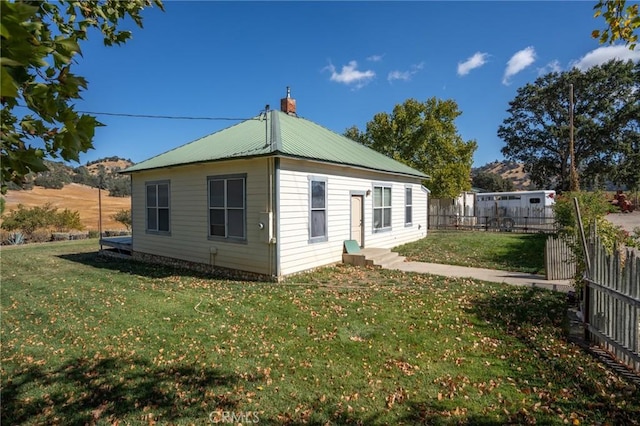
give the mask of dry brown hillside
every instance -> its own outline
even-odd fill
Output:
[[[89,171],[89,172],[93,174],[97,174],[100,166],[102,166],[109,171],[110,170],[123,170],[134,164],[131,161],[119,158],[114,160],[108,159],[103,159],[98,162],[90,164],[86,167]]]
[[[99,219],[99,202],[98,189],[83,185],[72,183],[65,186],[61,189],[48,189],[37,186],[30,190],[16,191],[9,190],[5,196],[6,202],[5,214],[17,208],[19,203],[27,207],[41,206],[48,203],[61,210],[66,209],[79,212],[81,220],[86,230],[98,230]],[[125,230],[124,226],[110,218],[113,214],[122,209],[131,209],[131,197],[108,197],[108,191],[102,190],[102,230]]]
[[[531,181],[528,173],[524,172],[524,166],[522,163],[510,162],[503,162],[495,161],[473,170],[477,171],[481,171],[498,174],[503,178],[512,182],[517,190],[527,190],[531,189]]]

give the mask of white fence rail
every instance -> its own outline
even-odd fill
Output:
[[[591,249],[591,267],[590,276],[586,281],[586,286],[584,291],[583,310],[587,335],[590,340],[612,353],[619,361],[640,373],[640,252],[634,249],[626,248],[616,251],[612,254],[608,254],[596,236]]]
[[[576,272],[576,264],[575,255],[570,245],[575,244],[575,239],[569,240],[565,237],[549,235],[545,243],[545,253],[544,257],[545,265],[545,274],[547,280],[563,280],[575,278]]]

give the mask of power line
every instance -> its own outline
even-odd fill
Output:
[[[161,115],[141,114],[118,113],[106,112],[84,111],[79,110],[75,112],[86,114],[99,115],[114,116],[136,118],[166,119],[187,120],[198,120],[221,121],[235,121],[258,120],[262,120],[262,114],[258,117],[245,118],[225,117],[202,117],[180,116]],[[16,105],[19,107],[28,108],[26,105]]]
[[[83,111],[78,110],[77,112],[85,114],[115,116],[137,118],[169,119],[192,120],[199,120],[222,121],[233,121],[256,120],[260,119],[255,117],[247,118],[219,117],[201,117],[179,116],[158,115],[142,114],[113,113],[109,112],[105,112]]]

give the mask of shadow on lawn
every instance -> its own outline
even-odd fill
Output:
[[[111,270],[127,274],[143,276],[149,278],[164,278],[179,275],[195,278],[208,279],[214,278],[227,279],[226,277],[212,273],[207,273],[185,268],[147,263],[139,261],[111,257],[101,256],[96,252],[80,252],[82,253],[63,254],[56,256],[62,259],[78,263],[95,268]]]
[[[518,288],[511,291],[479,294],[467,310],[481,320],[486,321],[486,328],[502,330],[522,343],[526,350],[516,354],[505,348],[504,356],[513,357],[511,362],[521,367],[523,371],[516,373],[530,386],[537,386],[542,389],[549,388],[550,396],[556,405],[564,408],[566,412],[588,408],[577,406],[581,401],[588,404],[589,408],[614,424],[637,424],[638,415],[640,410],[640,388],[626,386],[618,380],[609,380],[615,373],[598,368],[589,368],[584,357],[576,356],[582,350],[568,341],[568,321],[567,314],[568,302],[565,294],[534,288]],[[552,392],[563,393],[553,386],[570,388],[575,394],[575,398],[564,398]],[[635,402],[630,404],[620,403],[627,398],[620,395],[624,388]],[[614,393],[619,395],[615,398],[609,396]],[[509,419],[518,422],[523,419]],[[553,383],[550,389],[548,383]]]
[[[501,291],[478,294],[473,301],[469,311],[480,319],[499,326],[511,334],[515,334],[519,337],[529,337],[525,324],[540,327],[563,327],[566,321],[567,299],[567,294],[535,288],[524,287],[520,288],[512,288],[508,291]]]
[[[239,401],[226,392],[241,382],[260,380],[260,377],[241,378],[233,373],[229,374],[213,368],[198,368],[181,365],[160,368],[140,358],[111,358],[95,359],[81,358],[70,360],[54,370],[33,366],[28,367],[2,383],[1,406],[1,421],[3,425],[29,423],[50,424],[54,423],[73,424],[94,424],[99,421],[123,419],[134,414],[136,423],[153,423],[149,420],[174,421],[184,418],[201,419],[206,424],[210,410],[234,411]]]
[[[518,238],[510,239],[507,247],[508,251],[504,253],[494,253],[490,260],[499,265],[504,265],[507,270],[520,270],[535,274],[544,274],[544,260],[545,244],[548,234],[525,234]]]

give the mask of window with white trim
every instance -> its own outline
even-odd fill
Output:
[[[170,186],[169,181],[160,181],[158,182],[150,182],[146,183],[146,230],[149,232],[166,233],[170,233],[170,200],[169,202]]]
[[[323,179],[310,178],[309,189],[310,198],[309,207],[309,238],[310,242],[327,241],[328,236],[327,231],[327,181]]]
[[[382,185],[374,185],[373,190],[373,226],[374,230],[380,230],[391,229],[391,214],[392,210],[391,197],[391,187]]]
[[[208,237],[242,240],[246,240],[246,175],[232,175],[228,176],[208,177],[209,228]]]
[[[405,187],[405,225],[410,226],[412,223],[412,188],[410,187]]]

